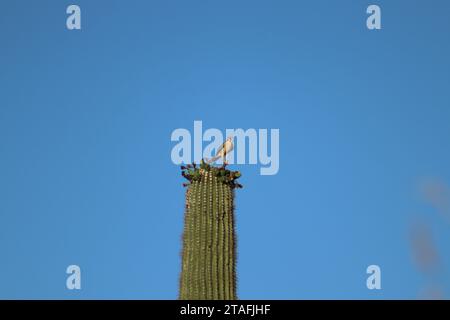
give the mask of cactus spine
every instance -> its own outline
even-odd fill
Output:
[[[204,300],[232,300],[237,299],[236,290],[236,239],[234,221],[234,189],[242,186],[235,181],[241,173],[227,170],[223,167],[218,168],[202,163],[201,168],[186,167],[183,174],[190,182],[186,191],[185,220],[183,238],[182,263],[179,297],[181,299]]]

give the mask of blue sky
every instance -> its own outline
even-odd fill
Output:
[[[450,186],[450,37],[449,2],[444,0],[426,1],[286,1],[177,1],[73,1],[82,9],[82,31],[66,30],[66,1],[17,1],[2,2],[0,13],[0,298],[57,298],[176,299],[178,290],[184,195],[179,169],[171,161],[171,132],[179,127],[193,130],[194,120],[202,120],[204,128],[280,128],[280,170],[276,176],[260,176],[258,166],[233,166],[241,171],[244,188],[236,193],[236,209],[238,241],[238,294],[241,299],[413,299],[437,285],[443,296],[450,297],[450,224],[420,192],[421,180],[431,179],[443,186]],[[428,226],[439,257],[438,271],[422,272],[413,258],[410,237],[411,224],[418,220]],[[382,31],[369,31],[366,27],[366,7],[374,2],[382,8]],[[65,268],[74,263],[82,269],[82,291],[67,291]],[[382,291],[366,289],[366,268],[373,263],[382,267]]]

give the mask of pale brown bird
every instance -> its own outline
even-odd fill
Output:
[[[234,147],[233,142],[233,137],[231,136],[229,136],[223,144],[219,147],[217,151],[216,156],[210,159],[206,159],[207,164],[208,163],[212,163],[216,161],[221,158],[223,158],[223,163],[226,164],[226,156],[232,151]]]

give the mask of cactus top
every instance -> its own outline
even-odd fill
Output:
[[[242,174],[238,171],[234,171],[226,169],[226,165],[218,167],[213,166],[207,163],[202,160],[201,164],[198,167],[195,163],[186,165],[187,166],[181,166],[182,173],[181,171],[182,176],[188,180],[188,182],[183,184],[183,186],[189,186],[192,182],[196,181],[200,181],[209,174],[215,177],[217,177],[218,181],[223,183],[231,187],[232,189],[237,188],[242,188],[241,184],[236,181]]]

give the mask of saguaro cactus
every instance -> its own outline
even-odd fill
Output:
[[[243,187],[235,180],[240,177],[239,171],[231,171],[223,167],[214,167],[202,162],[201,166],[191,165],[182,168],[182,175],[190,182],[183,184],[187,187],[186,194],[185,217],[183,238],[182,265],[180,280],[179,299],[212,300],[216,299],[225,300],[237,299],[236,290],[236,243],[234,209],[234,189]]]

